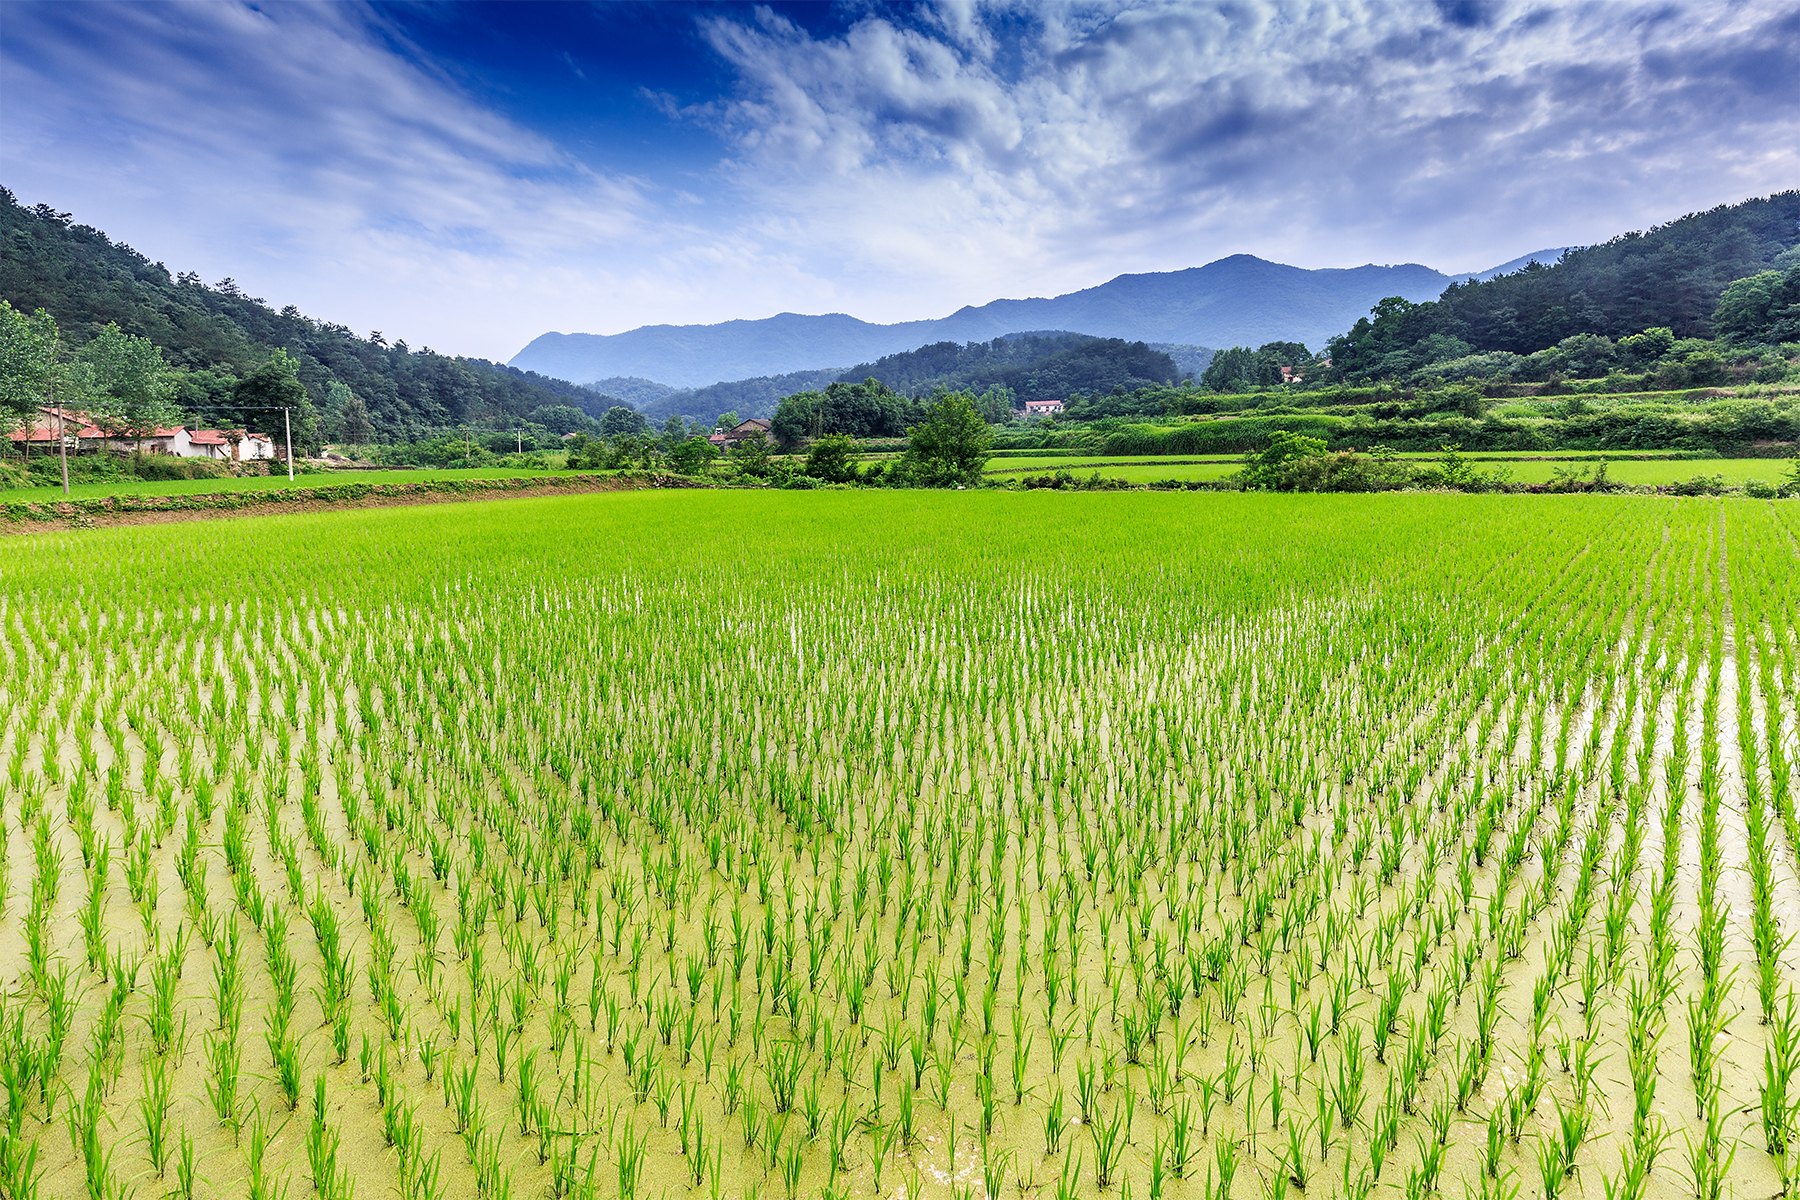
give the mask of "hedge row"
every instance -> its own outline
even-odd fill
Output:
[[[656,472],[607,472],[500,479],[449,479],[399,483],[372,483],[350,482],[318,486],[181,495],[119,495],[42,503],[15,501],[0,504],[0,513],[14,523],[134,513],[217,510],[242,510],[299,503],[342,503],[371,498],[400,498],[433,494],[474,495],[484,493],[576,489],[600,480],[615,480],[625,487],[678,487],[703,486],[696,481]]]

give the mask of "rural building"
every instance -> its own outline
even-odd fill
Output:
[[[711,436],[708,440],[722,449],[726,449],[757,433],[767,438],[771,437],[772,420],[759,418],[750,418],[729,429]]]
[[[8,434],[16,449],[28,453],[56,453],[60,418],[71,452],[108,450],[120,454],[138,453],[227,460],[274,459],[274,442],[265,435],[248,432],[236,446],[219,430],[190,430],[184,427],[156,428],[136,436],[101,427],[86,412],[41,408],[38,417]]]
[[[1045,415],[1064,412],[1064,405],[1063,400],[1029,400],[1024,403],[1024,411],[1027,416],[1038,415]]]

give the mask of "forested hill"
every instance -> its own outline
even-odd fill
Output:
[[[299,362],[299,377],[320,417],[319,434],[328,439],[340,436],[341,406],[349,394],[361,399],[379,439],[411,440],[435,428],[523,419],[539,408],[572,404],[601,412],[611,402],[571,383],[491,362],[411,349],[400,339],[389,344],[376,333],[364,339],[343,326],[309,319],[290,306],[277,313],[227,280],[207,287],[191,274],[177,276],[130,248],[46,205],[22,207],[10,191],[0,187],[0,296],[22,311],[50,311],[71,343],[83,344],[109,322],[156,343],[182,375],[180,403],[203,413],[208,406],[225,405],[234,383],[282,347]]]
[[[1534,352],[1575,334],[1596,333],[1617,339],[1653,327],[1669,327],[1677,338],[1712,337],[1711,318],[1727,283],[1770,269],[1778,256],[1800,244],[1800,190],[1689,215],[1647,231],[1627,233],[1601,244],[1569,251],[1553,266],[1536,265],[1486,281],[1451,285],[1434,306],[1443,331],[1482,351]]]
[[[1182,373],[1170,355],[1139,342],[1096,338],[1080,333],[1053,332],[1014,335],[964,344],[941,342],[853,367],[840,378],[855,383],[871,377],[900,393],[914,397],[928,396],[937,389],[983,392],[1005,387],[1019,404],[1029,400],[1065,400],[1075,393],[1102,393],[1176,382]]]

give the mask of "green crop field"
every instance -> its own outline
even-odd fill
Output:
[[[1794,789],[1800,506],[1739,500],[1434,495],[641,492],[22,535],[0,542],[0,1101],[0,1193],[8,1197],[863,1197],[1300,1199],[1770,1197],[1782,1191],[1800,1153]]]
[[[210,479],[159,481],[132,480],[71,485],[70,499],[88,499],[115,496],[193,495],[231,492],[326,487],[342,483],[375,484],[414,483],[434,480],[523,478],[537,476],[548,472],[492,468],[432,470],[385,470],[329,471],[298,475],[292,483],[278,467],[276,474]],[[50,487],[0,488],[0,500],[44,504],[65,498],[61,486]]]
[[[1686,481],[1699,476],[1720,476],[1728,484],[1740,485],[1747,479],[1758,479],[1774,484],[1784,478],[1790,469],[1790,461],[1779,459],[1738,458],[1730,459],[1647,460],[1607,460],[1607,477],[1616,482],[1638,485],[1660,485]],[[1592,477],[1596,463],[1592,460],[1577,462],[1532,460],[1480,464],[1483,470],[1503,470],[1517,483],[1549,482],[1559,470]]]

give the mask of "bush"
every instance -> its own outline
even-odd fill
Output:
[[[1744,485],[1745,494],[1750,498],[1763,499],[1776,499],[1782,495],[1782,491],[1777,486],[1760,479],[1747,479]]]
[[[142,479],[152,481],[185,480],[229,477],[232,473],[230,465],[223,462],[205,459],[184,458],[172,455],[146,455],[132,462],[132,473]]]
[[[858,453],[856,440],[841,434],[829,434],[815,440],[809,448],[804,467],[805,475],[827,482],[843,482],[856,477],[855,461]]]
[[[1686,481],[1676,483],[1669,486],[1669,494],[1680,496],[1722,495],[1727,490],[1725,480],[1721,474],[1697,475]]]
[[[1303,460],[1310,458],[1324,458],[1327,446],[1324,440],[1296,434],[1283,430],[1271,432],[1268,447],[1248,457],[1242,475],[1244,487],[1252,489],[1283,487],[1283,473]]]

